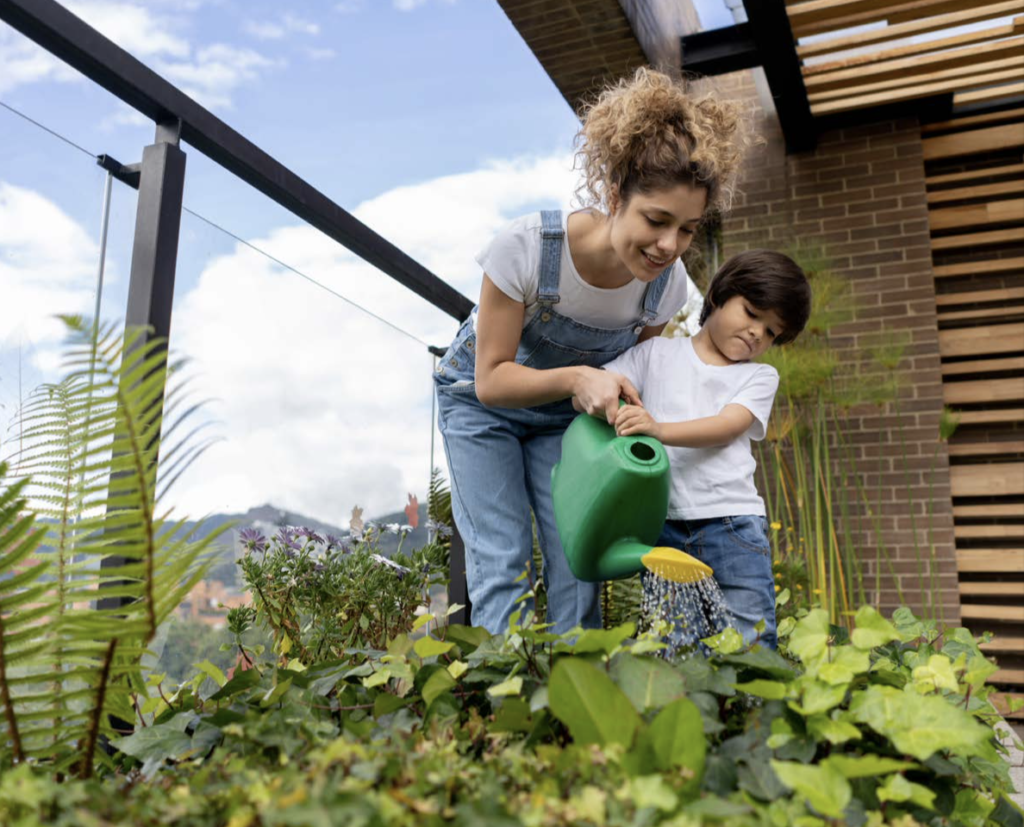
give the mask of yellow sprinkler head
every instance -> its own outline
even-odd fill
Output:
[[[665,547],[655,547],[640,559],[645,567],[656,575],[668,580],[681,583],[695,583],[714,576],[712,569],[704,563],[689,555],[677,549]]]

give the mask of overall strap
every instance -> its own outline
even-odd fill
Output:
[[[560,210],[541,211],[542,224],[541,233],[542,240],[539,279],[538,302],[543,305],[550,306],[559,302],[559,281],[564,233],[562,226]]]
[[[643,328],[649,326],[656,318],[659,305],[669,280],[674,263],[662,272],[653,282],[649,283],[644,293],[641,316],[634,331],[637,335],[642,332]]]

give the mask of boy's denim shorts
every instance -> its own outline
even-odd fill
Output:
[[[693,520],[667,520],[657,545],[678,549],[702,561],[710,567],[721,590],[734,626],[748,644],[754,641],[773,649],[777,647],[774,582],[767,519],[756,514]],[[754,627],[762,619],[766,628],[759,636]]]

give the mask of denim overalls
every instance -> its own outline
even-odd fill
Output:
[[[437,368],[438,425],[442,434],[450,472],[453,515],[466,547],[467,584],[472,606],[472,623],[496,634],[505,631],[512,611],[533,607],[515,602],[527,588],[516,581],[532,560],[531,508],[535,516],[542,551],[547,600],[547,620],[559,634],[579,625],[589,629],[601,626],[599,584],[578,581],[570,571],[557,532],[551,499],[551,470],[560,457],[562,433],[576,415],[569,399],[523,409],[485,408],[476,397],[474,379],[476,338],[471,319],[465,321]],[[639,318],[626,328],[602,329],[582,324],[557,312],[563,236],[560,211],[542,211],[542,242],[539,279],[538,311],[524,327],[515,362],[532,368],[547,369],[577,365],[602,366],[636,343],[639,334],[654,321],[672,266],[646,287]]]

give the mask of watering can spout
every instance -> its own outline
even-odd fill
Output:
[[[604,421],[588,415],[581,415],[574,420],[563,436],[561,458],[552,471],[552,497],[557,527],[570,568],[578,579],[593,582],[628,577],[646,568],[670,580],[693,582],[712,575],[710,568],[680,551],[655,547],[667,515],[670,483],[668,458],[661,443],[649,436],[617,437],[613,428]]]

